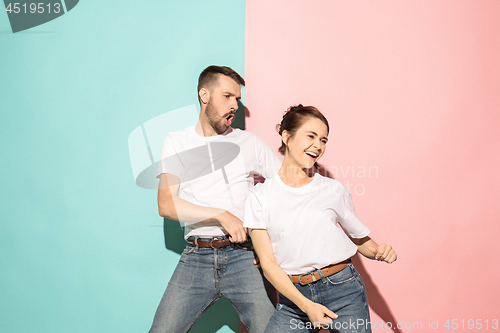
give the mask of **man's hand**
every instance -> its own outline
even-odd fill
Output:
[[[324,306],[320,304],[316,303],[312,303],[305,311],[309,318],[312,323],[313,323],[314,327],[327,326],[332,323],[332,318],[335,319],[339,317],[335,313]]]
[[[391,263],[397,260],[397,255],[391,246],[387,244],[383,243],[378,246],[378,248],[371,246],[368,247],[370,251],[374,254],[375,259],[379,261],[384,261],[388,263]]]
[[[247,238],[247,228],[243,228],[243,222],[238,218],[229,212],[225,211],[225,212],[217,216],[218,219],[222,227],[228,232],[229,236],[229,240],[234,243],[240,243],[244,242]]]

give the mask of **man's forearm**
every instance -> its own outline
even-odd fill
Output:
[[[217,225],[220,221],[220,215],[226,212],[222,209],[221,209],[196,205],[178,197],[177,194],[180,182],[178,177],[170,174],[161,174],[158,192],[158,208],[160,216],[168,218],[172,220],[181,221],[185,223],[210,223]]]
[[[159,214],[163,217],[189,224],[192,223],[206,222],[207,223],[218,224],[219,222],[218,216],[224,213],[224,209],[200,206],[189,202],[176,196],[171,196],[171,198],[163,198],[162,202],[160,202],[161,198],[159,198]]]

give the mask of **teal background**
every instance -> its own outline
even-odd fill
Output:
[[[156,308],[178,259],[178,254],[164,248],[163,219],[157,214],[156,191],[139,188],[135,183],[130,164],[127,141],[132,130],[155,116],[197,102],[196,87],[198,74],[209,64],[228,65],[243,75],[244,57],[245,1],[107,1],[83,0],[66,15],[31,29],[13,35],[6,12],[0,13],[0,127],[1,213],[0,252],[0,327],[2,332],[146,332],[150,327]],[[219,332],[231,332],[227,326]]]

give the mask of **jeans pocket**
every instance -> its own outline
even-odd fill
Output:
[[[195,247],[189,245],[188,244],[184,250],[183,250],[182,254],[188,255],[192,253],[195,249]]]
[[[352,281],[356,278],[356,274],[353,274],[353,273],[348,265],[347,267],[336,273],[324,278],[331,284],[334,285],[339,285]]]
[[[296,316],[300,313],[298,312],[302,313],[302,311],[292,303],[294,305],[290,306],[282,303],[277,303],[275,311],[278,312],[282,312],[288,315],[295,316]]]

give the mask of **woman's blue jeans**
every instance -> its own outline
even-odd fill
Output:
[[[338,318],[333,321],[328,327],[330,332],[353,333],[371,333],[371,326],[367,298],[364,283],[352,264],[350,262],[347,267],[337,273],[327,277],[323,277],[321,273],[322,279],[307,285],[294,284],[298,290],[306,297],[314,302],[322,304],[337,314]],[[307,315],[302,311],[292,302],[279,293],[279,300],[275,312],[266,328],[265,333],[271,333],[292,332],[297,333],[308,332],[318,332],[320,328],[314,329]]]
[[[223,296],[229,300],[238,312],[241,320],[250,333],[262,333],[274,312],[274,308],[265,290],[263,276],[260,271],[252,262],[255,258],[253,250],[235,248],[231,246],[216,249],[208,248],[198,248],[188,245],[181,255],[179,262],[170,280],[156,312],[150,333],[179,333],[188,332],[202,313],[216,301]]]

